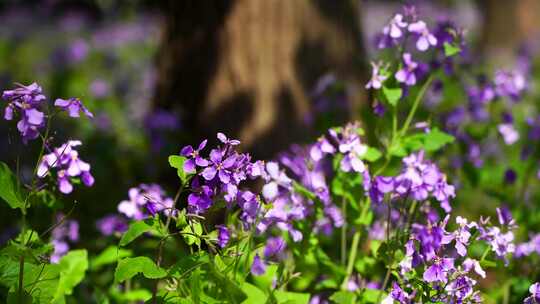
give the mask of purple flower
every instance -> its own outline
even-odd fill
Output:
[[[203,167],[208,166],[208,161],[200,156],[200,152],[207,145],[207,140],[203,140],[199,145],[197,149],[193,149],[191,145],[186,146],[181,150],[180,154],[188,158],[184,163],[184,171],[187,173],[196,173],[196,166]]]
[[[481,237],[488,240],[491,246],[493,252],[495,252],[497,256],[501,258],[505,258],[509,254],[513,253],[515,250],[515,244],[513,243],[514,239],[514,235],[512,231],[508,231],[504,233],[497,227],[492,227],[487,230],[487,234]]]
[[[253,262],[251,266],[251,273],[256,276],[258,276],[263,275],[266,271],[266,266],[257,253],[254,258]]]
[[[63,110],[68,112],[70,117],[76,118],[80,117],[80,114],[81,110],[87,117],[93,118],[93,114],[88,110],[78,98],[71,98],[67,99],[56,99],[54,105],[62,109]]]
[[[477,274],[483,278],[487,277],[485,272],[481,267],[480,263],[476,260],[468,258],[467,257],[463,263],[463,267],[464,271],[469,272],[472,270],[474,270]]]
[[[200,184],[199,178],[195,177],[192,181],[192,193],[189,194],[188,199],[188,210],[192,213],[199,214],[203,213],[210,208],[213,203],[214,192],[209,186]]]
[[[384,116],[386,109],[384,105],[380,102],[376,100],[375,100],[372,106],[372,107],[374,114],[380,117]]]
[[[223,150],[217,149],[213,149],[210,153],[210,162],[208,166],[202,171],[202,176],[208,181],[212,181],[217,174],[219,179],[222,183],[227,184],[230,182],[233,167],[236,161],[236,155],[226,156]]]
[[[407,27],[407,23],[402,19],[404,19],[402,14],[396,14],[390,21],[383,29],[383,33],[385,36],[389,36],[391,38],[396,39],[402,37],[404,33],[402,29],[406,28]]]
[[[437,45],[437,39],[434,35],[430,33],[425,22],[421,21],[417,21],[417,22],[409,24],[408,28],[409,32],[417,34],[418,38],[416,44],[417,50],[424,51],[428,50],[429,46],[433,46],[433,47]]]
[[[286,243],[284,239],[278,236],[279,237],[271,237],[267,239],[266,244],[264,248],[264,258],[267,260],[273,260],[278,261],[283,259],[284,257],[284,252],[286,248]]]
[[[292,186],[292,180],[286,175],[284,171],[280,170],[278,163],[274,162],[268,162],[266,165],[266,170],[269,178],[269,182],[263,186],[262,192],[263,196],[267,201],[271,201],[276,198],[279,194],[280,188],[291,190]]]
[[[498,129],[499,133],[503,136],[504,141],[507,145],[511,145],[515,143],[519,138],[519,133],[514,129],[513,124],[509,123],[498,124]]]
[[[230,233],[227,227],[223,225],[219,225],[215,227],[218,229],[218,245],[222,248],[223,248],[228,244],[230,237]]]
[[[412,57],[410,53],[404,53],[403,56],[403,67],[399,70],[396,72],[395,77],[398,82],[403,83],[406,85],[411,86],[416,84],[417,78],[416,80],[415,70],[417,69],[418,65],[417,63],[412,60]]]
[[[235,146],[240,144],[240,142],[239,140],[231,139],[227,138],[223,133],[219,132],[218,134],[217,132],[217,137],[220,141],[226,145]]]
[[[394,191],[394,178],[392,177],[378,176],[376,177],[375,177],[370,190],[370,198],[371,198],[373,202],[380,203],[383,201],[384,197],[385,194]]]
[[[509,229],[513,229],[517,228],[517,226],[514,220],[510,211],[506,206],[501,206],[503,207],[497,207],[496,209],[498,220],[500,224],[501,225],[506,227]]]
[[[428,282],[439,282],[446,283],[448,279],[448,273],[454,269],[454,259],[450,258],[443,258],[435,257],[434,263],[426,269],[423,275],[424,280]]]
[[[468,229],[477,225],[473,222],[468,224],[468,220],[460,216],[456,217],[456,221],[459,226],[459,228],[453,233],[453,237],[455,241],[455,247],[459,255],[463,257],[467,255],[467,248],[471,234]]]
[[[508,97],[515,101],[519,99],[522,93],[526,88],[526,80],[524,75],[518,71],[500,71],[495,72],[494,80],[495,88],[496,92],[499,96]]]
[[[380,303],[383,304],[393,304],[395,300],[396,301],[401,304],[407,304],[412,303],[409,294],[402,289],[401,288],[396,282],[394,282],[390,294]]]
[[[126,220],[122,217],[118,215],[114,214],[110,214],[100,219],[96,222],[96,226],[99,231],[105,236],[109,236],[118,233],[122,233],[126,231],[128,227]]]
[[[66,220],[64,215],[60,213],[56,215],[56,223],[58,224],[53,230],[51,234],[52,238],[53,247],[54,247],[53,253],[50,258],[51,263],[58,263],[63,256],[69,251],[69,243],[76,243],[79,239],[79,223],[74,220]]]
[[[174,201],[169,197],[167,197],[165,192],[158,184],[142,184],[137,187],[129,189],[128,193],[129,199],[120,202],[117,208],[119,212],[123,214],[128,218],[139,220],[143,219],[155,213],[162,212],[167,215],[173,213],[174,213],[173,207]]]
[[[310,153],[310,157],[315,161],[319,161],[323,158],[325,154],[334,154],[336,151],[335,147],[323,136],[318,139],[316,143],[311,146]]]
[[[479,303],[473,298],[477,295],[472,293],[474,292],[473,288],[477,282],[467,276],[461,275],[455,279],[450,282],[445,288],[447,300],[446,303]]]
[[[371,89],[371,88],[375,89],[379,89],[382,87],[383,83],[388,77],[388,76],[382,74],[381,67],[381,63],[375,64],[377,63],[371,62],[372,68],[372,76],[368,83],[365,85],[366,89]]]
[[[17,89],[3,91],[2,98],[9,103],[5,109],[4,118],[7,120],[12,120],[16,112],[20,112],[20,120],[17,124],[17,128],[21,134],[24,142],[37,138],[39,135],[39,129],[43,127],[45,123],[44,119],[45,115],[37,109],[45,99],[40,86],[35,83],[25,86],[17,83]]]
[[[533,304],[540,303],[540,283],[536,282],[529,287],[529,291],[531,295],[525,299],[523,303],[526,304]]]
[[[413,199],[420,201],[426,200],[430,194],[440,202],[442,207],[446,212],[450,212],[451,208],[449,204],[449,199],[455,197],[455,191],[454,186],[447,184],[445,175],[440,172],[436,165],[428,161],[424,160],[424,151],[411,154],[403,159],[403,168],[400,174],[394,178],[394,186],[395,195],[402,196],[411,195]]]
[[[79,153],[73,148],[82,144],[79,140],[71,140],[57,148],[54,149],[51,153],[44,155],[38,166],[37,175],[39,178],[43,178],[51,173],[51,169],[57,169],[57,181],[60,192],[67,194],[71,193],[73,189],[72,183],[72,179],[79,178],[85,186],[91,187],[94,183],[94,179],[90,172],[90,165],[79,158]]]

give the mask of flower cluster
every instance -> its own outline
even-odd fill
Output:
[[[156,214],[162,212],[167,215],[174,214],[174,202],[172,198],[168,197],[163,189],[158,184],[142,184],[136,187],[129,189],[128,194],[129,199],[120,202],[117,208],[119,213],[130,219],[140,220]],[[111,225],[113,229],[106,228],[107,231],[118,231],[118,219],[110,217],[100,226],[104,229],[103,224]]]
[[[8,104],[5,109],[4,116],[5,120],[13,120],[16,114],[20,114],[20,119],[17,124],[17,128],[21,135],[24,143],[39,137],[40,131],[45,125],[45,113],[40,109],[45,103],[46,97],[42,92],[42,87],[35,82],[27,86],[21,84],[17,84],[17,88],[10,90],[6,90],[2,93],[2,97]],[[82,103],[78,98],[70,98],[66,100],[62,99],[57,99],[54,104],[62,110],[67,111],[71,117],[79,118],[81,110],[87,117],[93,117],[93,115]]]
[[[412,223],[410,238],[405,247],[405,257],[399,264],[403,284],[394,283],[392,290],[386,299],[387,303],[394,301],[401,303],[413,303],[414,293],[409,294],[403,289],[415,289],[409,279],[413,273],[422,273],[424,281],[434,285],[434,289],[441,291],[431,300],[449,303],[481,303],[479,292],[474,290],[477,281],[470,276],[473,272],[483,279],[487,275],[480,265],[479,261],[469,256],[468,249],[473,242],[482,241],[488,246],[486,250],[493,252],[497,257],[505,259],[507,255],[514,252],[513,235],[512,229],[516,227],[510,214],[503,209],[497,209],[498,217],[501,227],[490,225],[489,219],[482,219],[478,222],[470,221],[460,216],[456,217],[457,228],[453,231],[447,231],[446,227],[449,219],[449,215],[442,221],[436,224],[428,221],[426,225],[418,223]]]
[[[414,153],[403,159],[403,167],[401,173],[397,176],[393,177],[389,176],[378,176],[374,177],[370,192],[371,200],[379,203],[383,201],[385,194],[390,193],[390,198],[392,199],[409,197],[418,201],[424,201],[433,196],[440,204],[443,209],[447,212],[451,211],[449,200],[455,197],[455,187],[447,183],[445,175],[440,171],[436,165],[424,159],[424,151],[417,152],[419,153]]]
[[[195,174],[191,182],[191,188],[192,192],[188,197],[188,211],[192,213],[199,214],[205,213],[214,203],[217,199],[221,197],[227,202],[229,206],[236,202],[244,210],[243,215],[247,217],[246,220],[254,220],[251,216],[254,210],[258,209],[258,204],[256,196],[252,192],[239,190],[240,183],[249,178],[257,178],[263,174],[263,166],[262,162],[251,162],[250,154],[240,153],[235,150],[235,146],[239,145],[240,141],[228,138],[222,133],[218,133],[217,136],[222,145],[210,151],[208,159],[204,158],[200,155],[201,151],[205,148],[207,141],[205,140],[195,149],[191,146],[187,146],[182,149],[180,154],[188,159],[184,162],[184,170],[186,173]]]
[[[39,129],[43,128],[45,124],[45,114],[39,109],[46,98],[42,93],[42,88],[37,83],[33,83],[27,86],[20,84],[13,90],[7,90],[3,92],[2,97],[8,104],[5,109],[4,116],[5,120],[13,120],[15,114],[20,113],[20,119],[17,124],[17,128],[21,134],[24,142],[39,137]]]
[[[44,155],[38,166],[37,175],[39,178],[43,178],[48,175],[52,174],[51,170],[55,169],[58,187],[61,193],[67,194],[73,192],[73,181],[77,179],[81,180],[83,184],[89,187],[94,184],[94,179],[90,172],[90,165],[79,158],[79,153],[74,148],[83,144],[77,140],[71,140],[66,143],[52,150],[51,153]]]
[[[58,263],[63,256],[68,252],[70,247],[68,243],[76,243],[79,239],[79,225],[77,221],[73,220],[65,220],[65,216],[59,212],[56,217],[56,222],[57,226],[53,229],[52,234],[53,253],[50,258],[51,263]]]

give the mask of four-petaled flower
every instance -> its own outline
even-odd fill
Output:
[[[411,86],[416,84],[416,78],[415,71],[418,67],[418,63],[414,62],[410,53],[404,53],[403,56],[403,67],[399,70],[396,72],[395,77],[397,81],[405,84],[406,85]]]

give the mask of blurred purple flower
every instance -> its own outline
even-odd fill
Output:
[[[409,24],[408,27],[409,32],[416,34],[418,36],[416,44],[417,50],[424,51],[428,50],[429,46],[433,46],[433,47],[437,45],[437,38],[429,31],[427,26],[425,22],[421,21],[417,21],[417,22]]]
[[[406,85],[411,86],[416,84],[416,78],[415,71],[418,67],[418,63],[414,62],[410,53],[404,53],[403,56],[403,67],[399,70],[396,72],[395,77],[398,82],[403,83]]]
[[[122,233],[127,231],[128,226],[127,222],[124,217],[120,216],[116,214],[110,214],[100,219],[96,222],[96,226],[103,236],[108,236],[112,235],[116,233]]]
[[[230,237],[230,232],[226,226],[222,225],[221,225],[216,226],[216,227],[218,231],[218,245],[222,248],[226,247],[227,243],[228,244]]]
[[[92,118],[93,114],[88,110],[78,98],[70,98],[68,99],[56,99],[54,105],[69,113],[70,118],[71,117],[76,118],[80,117],[80,113],[81,111],[88,117]]]
[[[258,276],[263,275],[266,271],[266,266],[259,256],[260,255],[256,254],[253,261],[251,268],[251,273],[256,276]]]

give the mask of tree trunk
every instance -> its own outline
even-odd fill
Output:
[[[155,107],[180,108],[185,129],[196,140],[202,138],[214,138],[217,131],[222,131],[230,136],[240,138],[246,148],[258,157],[270,157],[276,152],[286,148],[293,141],[305,138],[308,132],[303,120],[310,110],[309,91],[318,77],[329,71],[335,72],[338,78],[345,80],[352,92],[349,112],[354,119],[363,95],[362,90],[366,72],[365,58],[358,16],[358,1],[250,0],[224,1],[178,1],[170,0],[165,10],[166,19],[161,48],[158,55],[158,80],[154,102]]]

